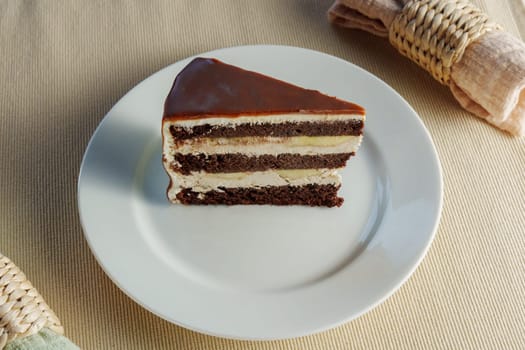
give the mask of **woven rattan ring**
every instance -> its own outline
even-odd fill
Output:
[[[3,349],[6,344],[15,339],[31,335],[36,333],[45,327],[49,328],[58,334],[63,334],[63,329],[58,318],[45,302],[40,294],[27,279],[22,271],[11,261],[0,253],[0,349]]]
[[[460,60],[467,46],[482,35],[490,31],[501,29],[498,25],[490,21],[486,15],[466,0],[411,0],[404,7],[400,14],[396,16],[389,30],[389,38],[392,45],[397,48],[400,53],[406,56],[431,73],[434,78],[447,86],[450,81],[450,74],[452,65]]]

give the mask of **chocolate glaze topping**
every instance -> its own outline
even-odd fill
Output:
[[[364,115],[365,111],[362,107],[339,99],[322,94],[314,90],[309,90],[254,72],[249,71],[227,64],[215,59],[196,58],[187,65],[177,76],[165,102],[164,111],[164,118],[175,119],[194,119],[217,115],[232,117],[236,117],[240,115],[262,115],[266,114],[303,112],[314,113],[351,113]]]

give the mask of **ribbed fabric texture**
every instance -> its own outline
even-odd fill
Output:
[[[0,249],[21,268],[60,318],[70,339],[84,349],[475,349],[525,349],[525,140],[513,138],[463,111],[446,88],[438,84],[425,72],[395,51],[386,40],[365,33],[334,28],[327,23],[325,12],[333,1],[266,0],[204,1],[141,0],[45,1],[3,0],[0,6]],[[120,291],[98,266],[84,239],[77,214],[76,183],[82,157],[90,137],[105,114],[119,98],[140,81],[165,66],[188,56],[213,49],[244,44],[281,44],[310,48],[340,57],[367,69],[397,90],[417,111],[433,137],[442,163],[445,187],[444,211],[436,238],[426,258],[411,279],[392,297],[369,313],[343,326],[317,335],[286,341],[246,342],[214,338],[186,330],[162,320],[140,307]],[[520,14],[520,1],[481,0],[473,2],[513,34],[525,33],[512,16]]]

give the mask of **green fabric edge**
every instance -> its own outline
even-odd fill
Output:
[[[65,337],[56,333],[48,328],[44,328],[34,335],[16,339],[8,343],[4,348],[4,350],[78,350],[80,348]]]

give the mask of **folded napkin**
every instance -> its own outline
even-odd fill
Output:
[[[435,79],[450,87],[453,95],[465,109],[494,125],[517,136],[525,136],[525,44],[505,31],[498,25],[490,21],[487,16],[466,0],[336,0],[328,12],[330,22],[343,27],[361,29],[383,37],[387,37],[395,48],[431,73]]]
[[[63,336],[63,328],[58,318],[43,299],[40,294],[27,279],[23,272],[8,258],[0,254],[0,350],[76,350],[80,348]]]

